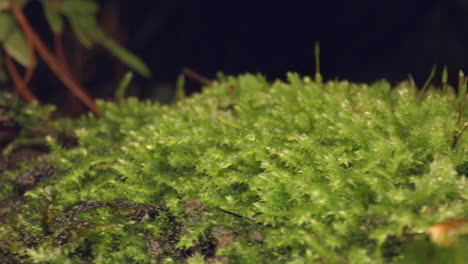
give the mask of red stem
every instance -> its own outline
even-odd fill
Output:
[[[28,89],[26,81],[22,78],[17,70],[14,62],[12,58],[6,53],[4,53],[5,61],[5,65],[8,72],[15,86],[15,89],[20,96],[27,102],[29,103],[35,100],[37,101],[37,99],[32,92]]]

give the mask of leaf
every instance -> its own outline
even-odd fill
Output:
[[[44,14],[47,21],[49,25],[54,33],[58,34],[62,33],[64,26],[63,22],[63,18],[61,17],[60,13],[53,9],[52,2],[53,1],[45,0],[40,1],[42,2],[44,10]]]
[[[60,6],[61,10],[64,14],[68,16],[73,15],[90,15],[95,16],[99,9],[99,5],[95,2],[97,1],[89,0],[64,0],[61,4]]]
[[[87,16],[73,14],[73,15],[69,17],[71,24],[81,43],[87,47],[91,47],[93,43],[98,43],[108,50],[115,56],[124,63],[132,69],[140,74],[145,77],[149,77],[152,73],[150,71],[143,61],[133,54],[121,46],[105,34],[105,32],[99,27],[95,17],[91,15],[85,15]]]
[[[145,77],[150,77],[151,73],[149,69],[143,61],[135,55],[127,50],[109,37],[99,28],[97,27],[88,32],[94,41],[110,51],[111,53],[128,66],[140,74]]]
[[[10,9],[10,5],[8,1],[9,0],[0,0],[0,11],[6,10]],[[16,0],[17,5],[22,8],[26,4],[28,0]]]
[[[27,43],[23,34],[21,30],[17,27],[16,28],[5,42],[3,46],[7,54],[8,54],[24,67],[28,67],[30,62],[29,61],[29,55]],[[33,68],[36,65],[32,65]]]
[[[15,24],[16,24],[14,16],[9,12],[0,12],[0,43],[3,43],[10,35],[15,28]]]
[[[93,40],[92,39],[89,35],[87,31],[89,30],[97,27],[96,23],[92,21],[85,21],[91,19],[95,20],[95,18],[91,16],[91,17],[85,16],[87,17],[83,17],[78,15],[72,14],[74,15],[69,15],[68,18],[73,29],[77,37],[81,44],[85,46],[86,48],[90,48],[93,44]]]

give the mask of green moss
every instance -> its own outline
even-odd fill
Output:
[[[18,213],[8,215],[0,227],[0,259],[18,254],[25,263],[62,263],[66,260],[73,262],[114,263],[172,263],[177,262],[267,263],[390,263],[412,258],[403,249],[431,225],[448,219],[466,217],[468,210],[466,199],[467,180],[465,175],[467,138],[461,135],[456,148],[452,149],[455,130],[460,128],[454,118],[456,100],[432,88],[421,95],[408,83],[392,88],[384,81],[370,85],[336,81],[317,83],[306,77],[288,73],[288,81],[269,83],[261,76],[247,75],[223,78],[201,93],[170,106],[138,101],[132,98],[115,103],[99,101],[102,117],[89,116],[80,120],[57,121],[52,125],[58,129],[74,129],[80,145],[70,150],[64,150],[53,137],[47,138],[53,152],[47,158],[56,168],[55,174],[27,192]]]

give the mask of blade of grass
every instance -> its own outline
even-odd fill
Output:
[[[115,100],[119,101],[117,102],[121,102],[124,100],[126,91],[129,85],[133,78],[133,72],[130,71],[126,73],[123,78],[119,85],[119,86],[115,94]]]
[[[442,72],[442,88],[444,95],[447,91],[448,74],[448,69],[446,65],[445,65]]]
[[[185,90],[185,78],[184,74],[179,74],[176,84],[176,90],[174,98],[174,102],[180,101],[186,97]]]
[[[319,42],[316,42],[315,45],[315,50],[314,48],[315,56],[315,70],[316,68],[315,77],[315,81],[318,83],[322,83],[322,77],[320,71],[320,46]]]
[[[437,69],[437,65],[435,63],[430,73],[419,94],[420,100],[428,88],[431,82],[435,75]]]

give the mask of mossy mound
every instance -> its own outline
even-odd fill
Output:
[[[261,76],[248,75],[223,78],[201,93],[170,106],[138,101],[132,98],[116,103],[99,101],[102,117],[91,116],[77,120],[56,121],[52,127],[76,131],[78,147],[67,150],[52,136],[47,139],[52,152],[42,160],[54,167],[54,174],[34,176],[38,184],[19,193],[13,187],[0,189],[0,198],[4,200],[0,229],[0,259],[31,263],[362,263],[397,263],[416,259],[427,262],[428,258],[437,259],[435,246],[426,241],[424,231],[431,225],[448,219],[467,217],[467,179],[463,170],[468,159],[465,153],[468,143],[465,136],[458,137],[454,148],[454,132],[460,129],[455,117],[455,99],[439,91],[430,90],[422,94],[407,82],[393,88],[384,81],[368,85],[337,81],[319,83],[288,73],[288,81],[269,83]],[[450,249],[449,259],[464,258],[462,250]],[[24,177],[25,169],[8,174],[8,178]],[[405,251],[407,247],[419,249]]]

